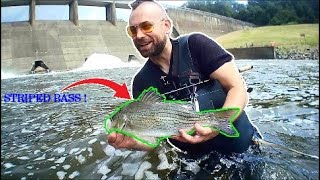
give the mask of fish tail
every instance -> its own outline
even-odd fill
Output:
[[[211,122],[212,122],[213,126],[211,126],[215,129],[219,130],[220,133],[227,137],[239,137],[240,135],[238,131],[234,126],[233,123],[240,113],[240,108],[220,108],[222,109],[217,109],[213,110],[214,112],[215,113],[210,113],[208,114]]]

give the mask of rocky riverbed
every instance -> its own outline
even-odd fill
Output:
[[[315,48],[297,49],[290,49],[290,50],[278,47],[275,50],[276,55],[276,59],[284,59],[301,60],[305,59],[314,60],[319,60],[319,48]]]

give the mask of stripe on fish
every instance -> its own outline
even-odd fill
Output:
[[[165,96],[160,94],[156,88],[151,87],[142,92],[138,98],[134,100],[130,100],[121,105],[113,111],[110,115],[105,118],[105,128],[108,133],[117,132],[132,137],[141,142],[152,147],[156,147],[164,140],[174,135],[179,135],[178,130],[183,129],[187,130],[188,134],[193,134],[195,130],[193,128],[194,124],[198,123],[204,127],[209,127],[218,131],[227,137],[239,137],[239,133],[232,123],[233,123],[235,119],[240,113],[240,108],[236,107],[232,108],[225,108],[208,110],[197,112],[193,109],[194,105],[186,101],[174,100],[166,100]]]

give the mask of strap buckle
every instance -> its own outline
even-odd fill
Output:
[[[197,73],[192,72],[189,77],[189,83],[192,84],[197,84],[201,82],[201,80],[199,74]]]

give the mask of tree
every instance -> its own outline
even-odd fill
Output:
[[[278,13],[271,19],[270,24],[274,25],[291,24],[297,24],[298,22],[298,18],[294,11],[292,10],[284,9],[286,10],[278,11]]]
[[[212,13],[218,14],[223,16],[232,17],[233,17],[234,11],[229,1],[219,1],[212,4],[211,3],[211,7],[210,9]]]
[[[319,0],[249,0],[247,5],[240,4],[233,0],[217,0],[213,1],[195,0],[188,0],[185,7],[196,9],[213,13],[229,17],[256,24],[261,26],[268,25],[300,23],[319,23]]]

